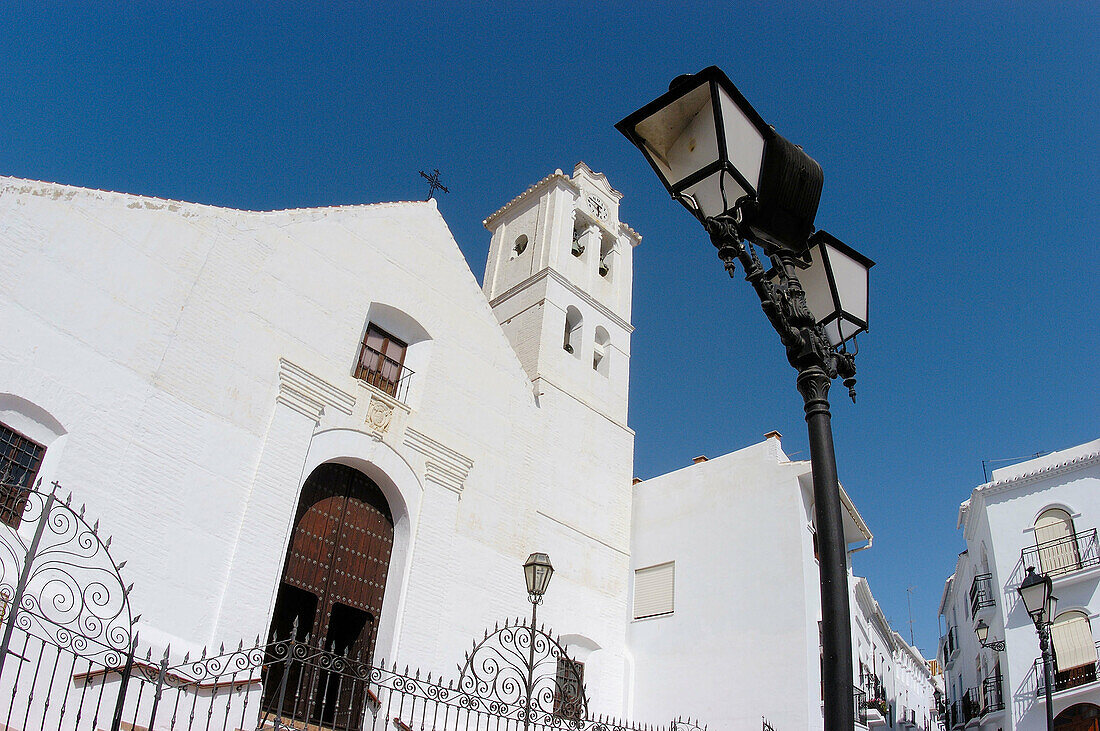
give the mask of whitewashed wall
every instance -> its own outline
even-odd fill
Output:
[[[531,550],[547,551],[558,568],[540,617],[592,651],[586,675],[597,712],[622,712],[632,433],[564,394],[536,394],[433,202],[254,213],[0,178],[0,339],[0,417],[36,437],[34,422],[55,425],[42,475],[74,491],[115,538],[112,550],[126,565],[143,639],[180,649],[266,633],[299,488],[311,469],[328,460],[359,466],[379,483],[394,510],[396,537],[376,655],[451,675],[473,637],[499,619],[528,613],[520,566]],[[426,332],[406,407],[355,381],[352,374],[368,311],[406,313],[408,327]],[[368,420],[393,409],[384,430]]]

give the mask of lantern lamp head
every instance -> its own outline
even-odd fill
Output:
[[[1042,574],[1036,574],[1035,568],[1028,566],[1026,575],[1017,590],[1029,615],[1037,626],[1050,622],[1053,615],[1053,603],[1057,600],[1052,594],[1052,582],[1049,576]]]
[[[533,603],[539,603],[547,588],[554,571],[547,553],[535,552],[530,555],[524,565],[525,578],[529,599]]]
[[[745,235],[770,250],[806,251],[823,187],[823,168],[800,148],[775,132],[720,69],[713,65],[695,74],[676,77],[668,92],[621,120],[616,126],[642,153],[671,195],[691,211],[699,220],[724,215],[736,216]]]

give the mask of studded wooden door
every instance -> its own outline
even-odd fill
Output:
[[[358,470],[337,463],[319,466],[304,483],[285,563],[272,623],[272,634],[277,638],[288,637],[296,625],[298,640],[309,637],[331,652],[368,664],[372,659],[393,541],[393,521],[383,494],[374,482]],[[347,705],[316,691],[327,685],[322,678],[301,678],[292,669],[285,685],[301,689],[307,697],[295,697],[293,716],[329,722],[328,709]],[[289,711],[288,700],[283,701],[284,712]],[[269,702],[279,705],[272,696]]]

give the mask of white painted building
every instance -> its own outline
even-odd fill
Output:
[[[966,542],[966,550],[960,554],[953,575],[946,581],[940,609],[945,627],[940,649],[950,710],[951,728],[1034,729],[1046,727],[1046,707],[1037,631],[1016,592],[1029,566],[1051,577],[1058,602],[1052,632],[1056,669],[1052,702],[1056,729],[1095,730],[1100,716],[1100,677],[1097,673],[1097,644],[1100,640],[1100,558],[1096,531],[1100,516],[1100,439],[1084,444],[993,471],[991,481],[976,487],[960,508],[958,521]],[[1004,652],[980,645],[974,632],[979,620],[990,626],[987,642],[1004,641]]]
[[[867,579],[854,576],[852,614],[854,655],[857,684],[865,694],[867,706],[867,727],[877,727],[927,730],[940,729],[935,684],[929,664],[919,650],[908,643],[889,624],[878,603],[871,593]]]
[[[311,630],[371,656],[451,673],[474,637],[499,620],[529,613],[520,565],[532,550],[549,552],[558,570],[542,615],[584,659],[593,712],[623,714],[633,432],[626,426],[632,250],[641,238],[618,219],[619,192],[581,163],[572,176],[555,172],[503,207],[485,223],[494,233],[483,293],[432,201],[269,212],[248,212],[7,178],[0,180],[0,341],[0,419],[6,439],[20,439],[45,482],[58,481],[96,514],[126,567],[143,641],[180,650],[288,630],[295,616]],[[358,536],[330,561],[366,559],[351,572],[313,575],[305,524],[319,519],[338,521]],[[324,513],[333,496],[358,516]],[[574,230],[584,252],[574,257]]]
[[[143,644],[182,651],[299,629],[347,651],[448,675],[485,628],[530,611],[519,566],[532,551],[548,552],[557,570],[539,616],[583,663],[590,712],[663,722],[680,713],[700,717],[716,729],[758,729],[763,715],[780,731],[821,727],[819,596],[809,462],[788,461],[774,432],[761,444],[632,486],[634,436],[627,424],[633,250],[641,237],[619,219],[619,193],[581,162],[569,176],[557,170],[485,219],[491,238],[483,288],[479,286],[432,201],[266,212],[249,212],[0,177],[0,339],[0,429],[7,462],[25,460],[19,478],[59,482],[96,516],[125,567]],[[845,494],[845,530],[852,551],[869,546],[872,535]],[[892,664],[908,663],[896,640],[881,640]],[[853,578],[853,606],[869,590]],[[857,637],[877,609],[856,616]]]
[[[812,481],[809,462],[789,460],[782,450],[779,434],[773,432],[761,443],[636,484],[631,563],[634,570],[632,616],[628,640],[634,659],[634,709],[642,717],[678,698],[717,727],[739,729],[759,728],[761,714],[777,729],[822,728],[819,572],[815,552]],[[924,660],[889,628],[864,579],[851,576],[854,661],[853,691],[869,683],[869,671],[858,677],[859,667],[873,668],[885,685],[879,699],[890,709],[882,713],[868,709],[867,725],[894,728],[931,728],[933,684]],[[841,492],[849,554],[870,547],[872,535],[846,494]],[[920,718],[921,725],[901,725],[901,709],[907,718]]]

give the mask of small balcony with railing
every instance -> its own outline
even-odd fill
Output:
[[[1052,691],[1056,693],[1073,689],[1096,683],[1100,680],[1096,659],[1092,661],[1064,670],[1058,668],[1056,660],[1054,671],[1054,683]],[[1032,671],[1037,679],[1037,694],[1040,698],[1045,696],[1045,676],[1042,658],[1037,658],[1034,663]],[[1100,653],[1100,642],[1095,642],[1094,646],[1096,653]]]
[[[398,361],[364,344],[361,349],[361,354],[355,373],[356,378],[382,391],[402,403],[406,402],[413,371]]]
[[[967,690],[963,697],[963,715],[966,717],[964,723],[968,723],[972,720],[980,718],[982,709],[981,704],[981,688],[974,687]]]
[[[957,656],[959,647],[956,627],[948,627],[947,632],[941,638],[941,644],[944,667],[948,669]]]
[[[986,610],[995,606],[995,596],[992,581],[992,576],[989,572],[974,576],[969,593],[971,615],[976,622],[980,615],[984,615]]]
[[[965,725],[966,721],[963,712],[964,699],[958,699],[947,705],[946,722],[946,729],[955,729],[960,728]]]
[[[1097,530],[1094,528],[1024,548],[1021,554],[1022,567],[1035,567],[1038,572],[1051,577],[1056,583],[1060,583],[1100,572],[1100,545],[1097,538]]]
[[[976,688],[969,688],[962,696],[951,703],[947,708],[947,718],[946,729],[952,729],[963,728],[972,720],[979,718],[981,714],[979,697],[980,689]]]
[[[856,723],[866,727],[868,725],[867,696],[865,692],[858,686],[853,686],[853,699]]]
[[[999,712],[1004,711],[1005,707],[1003,692],[1003,681],[1000,674],[994,674],[983,681],[981,692],[981,715],[983,719],[987,716]]]

